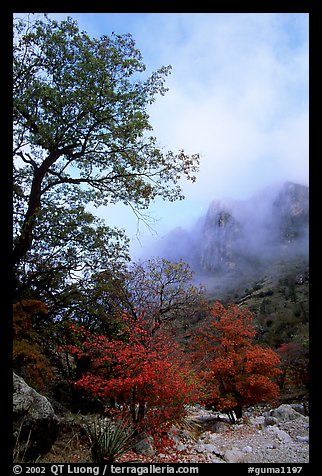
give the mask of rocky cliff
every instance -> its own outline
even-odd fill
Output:
[[[188,262],[198,275],[236,275],[249,272],[253,269],[279,258],[298,256],[308,257],[309,209],[309,188],[302,185],[286,182],[282,186],[266,188],[248,200],[243,201],[229,200],[217,200],[210,203],[206,216],[202,217],[190,232],[179,228],[170,233],[165,241],[162,252],[165,257],[173,260],[182,259]]]

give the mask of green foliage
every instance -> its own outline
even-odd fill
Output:
[[[301,326],[309,321],[309,297],[308,264],[306,259],[294,258],[289,260],[282,260],[272,263],[271,267],[267,268],[265,278],[256,282],[261,282],[262,286],[260,290],[250,294],[245,292],[246,296],[239,300],[240,306],[252,310],[255,314],[255,318],[254,322],[258,333],[257,340],[270,346],[276,349],[283,343],[287,343],[296,339],[301,339]],[[303,276],[303,280],[298,279],[299,276]]]
[[[33,328],[39,335],[48,356],[57,360],[54,350],[64,337],[64,322],[76,321],[112,336],[120,332],[117,316],[125,301],[124,282],[129,242],[123,231],[106,225],[89,211],[93,208],[120,202],[130,206],[139,215],[155,197],[159,196],[170,201],[183,198],[179,182],[182,176],[194,182],[199,160],[198,154],[189,156],[180,151],[176,154],[171,151],[165,152],[157,146],[157,139],[151,135],[152,126],[149,121],[148,109],[158,96],[166,93],[165,81],[172,68],[162,67],[148,75],[140,53],[131,34],[105,36],[94,38],[79,30],[77,23],[70,18],[61,22],[30,14],[14,21],[13,60],[13,129],[14,227],[15,301],[40,299],[47,304],[48,312],[45,317],[33,321]],[[30,354],[31,350],[24,349],[19,354]]]
[[[44,200],[45,207],[38,214],[38,222],[33,233],[38,246],[30,250],[17,268],[16,296],[25,296],[27,289],[32,296],[40,296],[47,302],[52,301],[54,295],[56,306],[58,306],[64,292],[71,293],[71,287],[78,282],[80,290],[84,282],[94,273],[104,270],[120,270],[129,259],[128,252],[128,240],[125,236],[123,231],[108,227],[100,220],[86,210],[84,205],[73,202],[69,194],[65,198],[58,189]]]
[[[115,35],[92,38],[79,30],[76,22],[70,18],[59,23],[46,17],[41,20],[28,15],[26,19],[14,21],[14,54],[13,71],[14,177],[16,233],[14,260],[17,264],[32,247],[35,238],[33,234],[38,222],[38,213],[45,206],[44,201],[53,190],[61,187],[77,199],[78,203],[92,203],[97,206],[121,202],[138,209],[146,208],[157,195],[171,201],[183,198],[178,182],[182,175],[194,182],[199,160],[198,155],[186,156],[182,150],[177,155],[170,151],[164,154],[156,145],[156,138],[148,134],[151,129],[147,109],[158,94],[163,95],[166,91],[164,83],[171,67],[162,67],[146,78],[144,63],[131,35]]]

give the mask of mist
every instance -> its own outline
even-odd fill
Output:
[[[285,181],[262,189],[248,199],[240,200],[226,198],[213,200],[209,205],[207,212],[203,214],[188,228],[179,225],[145,249],[145,257],[161,256],[172,261],[183,260],[188,263],[194,272],[195,283],[204,284],[207,288],[216,287],[222,290],[237,286],[245,279],[254,279],[274,263],[298,259],[307,260],[309,255],[309,187]]]

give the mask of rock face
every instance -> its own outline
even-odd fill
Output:
[[[207,271],[216,271],[229,270],[235,267],[237,259],[236,252],[237,252],[236,245],[241,234],[241,227],[239,222],[233,216],[228,209],[219,203],[214,202],[209,208],[203,230],[203,245],[201,249],[201,267]]]
[[[26,384],[24,380],[14,373],[13,376],[13,425],[16,460],[22,458],[31,461],[48,452],[58,436],[59,420],[55,414],[52,406],[48,400]]]
[[[197,275],[210,274],[238,274],[257,265],[262,265],[276,258],[295,255],[308,256],[309,204],[309,188],[295,183],[287,182],[282,185],[271,187],[261,191],[251,198],[243,201],[227,199],[213,201],[209,206],[206,216],[200,218],[191,232],[179,228],[170,232],[163,242],[161,253],[164,257],[173,260],[183,259],[188,262]]]
[[[294,253],[305,250],[308,242],[309,206],[309,188],[304,186],[287,182],[280,189],[260,194],[254,198],[243,202],[231,201],[221,202],[215,201],[209,207],[202,232],[200,244],[200,265],[203,270],[215,272],[227,272],[236,271],[255,260],[262,261],[277,254]]]
[[[288,182],[287,182],[281,190],[273,203],[273,213],[277,218],[279,238],[284,242],[289,243],[302,237],[304,232],[306,231],[309,218],[309,190],[307,187]]]

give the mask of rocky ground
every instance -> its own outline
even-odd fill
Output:
[[[200,409],[192,413],[191,418],[200,425],[201,431],[198,437],[193,442],[187,430],[178,430],[173,437],[175,441],[175,447],[180,454],[177,462],[242,463],[309,463],[309,417],[305,415],[304,405],[288,405],[284,404],[277,408],[265,411],[260,407],[246,411],[242,420],[234,425],[229,424],[224,416],[215,415],[205,410]],[[161,459],[163,455],[159,455]]]
[[[168,435],[172,441],[170,447],[163,448],[157,452],[152,444],[153,440],[151,436],[137,444],[135,450],[125,454],[116,462],[194,463],[309,463],[309,418],[306,404],[293,404],[279,404],[269,407],[259,405],[245,409],[243,417],[234,424],[230,423],[225,415],[211,412],[199,406],[190,408],[188,416],[180,427],[173,427]],[[15,419],[14,434],[15,441],[14,462],[31,461],[54,463],[58,462],[91,463],[90,444],[83,425],[91,421],[92,415],[72,414],[56,402],[55,410],[48,400],[26,384],[22,378],[14,374],[14,403],[13,407]],[[30,439],[30,434],[36,434],[38,438]],[[21,416],[23,416],[24,428],[22,432]],[[39,459],[41,452],[43,457]]]
[[[304,406],[300,404],[283,404],[275,408],[262,406],[256,406],[245,410],[243,418],[232,426],[224,414],[213,413],[202,408],[191,408],[187,426],[179,428],[172,428],[171,435],[175,445],[171,448],[165,448],[156,453],[149,440],[145,441],[138,452],[129,452],[116,461],[120,463],[124,462],[161,463],[309,463],[309,417],[306,413]],[[79,431],[80,425],[76,424],[72,438],[69,432],[59,438],[50,452],[39,462],[71,462],[78,463],[91,462],[88,443]]]

